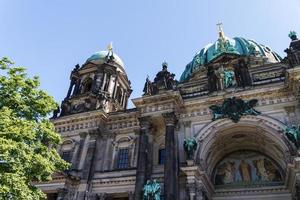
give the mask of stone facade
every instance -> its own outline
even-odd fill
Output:
[[[161,186],[161,197],[168,200],[231,200],[236,199],[251,200],[256,199],[267,200],[300,199],[300,158],[296,143],[288,137],[287,128],[300,121],[299,99],[300,83],[300,41],[294,37],[287,53],[287,57],[283,60],[269,59],[268,54],[262,56],[255,52],[259,50],[252,46],[251,54],[246,55],[238,54],[226,40],[224,33],[220,30],[219,49],[212,60],[192,67],[184,80],[176,81],[173,74],[168,71],[168,66],[164,62],[162,71],[158,72],[153,82],[147,77],[143,96],[132,100],[136,108],[126,109],[127,102],[131,92],[130,83],[125,72],[123,64],[110,48],[105,57],[98,54],[81,66],[77,66],[72,72],[70,88],[61,108],[56,111],[52,119],[57,131],[64,140],[58,150],[64,158],[72,164],[69,170],[55,174],[51,182],[37,184],[48,196],[48,200],[89,200],[139,200],[143,199],[143,188],[148,180],[156,180]],[[188,159],[183,146],[184,140],[193,137],[197,141],[197,148],[193,153],[192,159]],[[256,114],[250,112],[251,107],[255,107]],[[251,102],[250,99],[258,99],[254,102],[242,104],[241,102]],[[238,100],[223,102],[233,97]],[[297,141],[297,130],[294,135]],[[231,120],[239,115],[237,120]]]

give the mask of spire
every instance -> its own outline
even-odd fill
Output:
[[[112,42],[110,42],[107,47],[107,51],[108,51],[106,58],[108,62],[114,59],[113,52],[113,47]]]
[[[220,22],[216,24],[218,27],[219,38],[225,38],[225,35],[223,31],[222,26],[223,25],[222,22]]]

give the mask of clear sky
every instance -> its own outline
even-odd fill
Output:
[[[226,36],[230,37],[241,36],[269,46],[284,58],[284,49],[288,47],[290,41],[287,35],[291,29],[300,33],[300,0],[105,0],[53,0],[49,1],[33,0],[0,0],[0,57],[7,56],[14,60],[17,65],[27,66],[29,75],[40,75],[42,87],[59,102],[65,97],[69,83],[70,72],[77,63],[83,64],[90,55],[97,51],[106,49],[107,44],[112,40],[115,51],[124,62],[127,74],[132,83],[133,92],[131,98],[139,97],[142,93],[143,86],[147,75],[153,80],[155,75],[161,68],[161,64],[165,59],[169,64],[169,70],[176,74],[175,78],[179,78],[185,67],[192,59],[195,53],[207,44],[213,42],[217,39],[217,28],[216,23],[223,22],[223,28]]]

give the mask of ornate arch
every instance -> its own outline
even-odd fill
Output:
[[[268,156],[275,161],[279,165],[281,169],[286,170],[287,164],[291,162],[292,158],[296,153],[296,149],[291,144],[286,137],[283,132],[285,125],[278,120],[264,115],[260,115],[258,116],[244,116],[237,124],[228,119],[222,119],[211,122],[200,130],[195,136],[199,142],[199,145],[195,155],[196,162],[206,169],[209,176],[211,176],[213,170],[219,161],[226,155],[239,150],[250,150],[260,152]]]

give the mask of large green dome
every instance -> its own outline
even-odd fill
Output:
[[[266,58],[266,63],[273,63],[281,61],[281,57],[276,53],[266,46],[258,43],[253,40],[247,39],[240,37],[230,38],[223,36],[218,39],[215,43],[208,44],[197,53],[196,54],[193,59],[186,67],[180,78],[180,81],[185,81],[189,79],[193,72],[211,62],[216,58],[223,54],[231,54],[241,56],[250,56]]]

